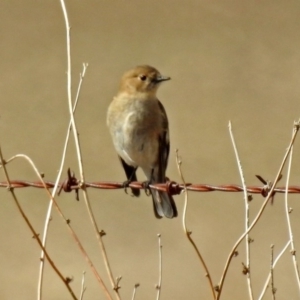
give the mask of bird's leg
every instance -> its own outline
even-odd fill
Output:
[[[144,181],[142,184],[145,192],[147,196],[151,195],[150,190],[149,184],[150,186],[150,184],[153,180],[154,168],[152,168],[151,173],[150,180]]]
[[[137,168],[138,167],[134,168],[131,174],[126,181],[123,182],[123,187],[126,194],[128,194],[127,189],[129,186],[129,185],[132,181],[136,181],[136,172]],[[133,194],[132,196],[134,196]]]
[[[144,189],[145,193],[147,196],[151,195],[149,185],[150,185],[150,181],[146,181],[142,182],[142,185]]]

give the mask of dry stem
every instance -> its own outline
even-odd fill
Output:
[[[81,182],[81,187],[83,194],[86,207],[93,227],[97,237],[102,254],[104,262],[111,285],[115,293],[117,299],[120,300],[119,289],[118,283],[115,281],[108,259],[102,236],[96,222],[91,206],[87,191],[85,185],[85,179],[82,160],[81,149],[79,140],[78,133],[72,108],[72,101],[71,86],[72,82],[71,75],[71,59],[70,36],[70,28],[67,11],[64,0],[60,0],[64,17],[66,27],[67,57],[67,84],[68,98],[69,110],[74,138],[75,145],[76,149]]]
[[[270,269],[271,281],[271,285],[272,299],[275,300],[275,295],[276,291],[274,285],[274,245],[271,245],[271,254]]]
[[[55,183],[55,185],[52,191],[52,197],[54,197],[57,191],[57,190],[63,169],[66,153],[69,140],[70,136],[71,125],[71,121],[70,121],[67,132],[64,146],[60,165],[57,177]],[[47,235],[51,218],[51,215],[53,204],[52,200],[51,202],[50,200],[46,215],[44,228],[43,235],[43,246],[46,247],[47,237]],[[44,254],[42,250],[41,255],[42,260],[41,258],[39,273],[38,290],[38,300],[42,300],[42,288],[44,269]],[[83,64],[83,70],[81,74],[80,75],[80,79],[77,91],[77,93],[73,109],[73,113],[75,112],[79,98],[81,87],[86,70],[88,65],[87,64]]]
[[[233,134],[232,129],[231,123],[229,120],[229,131],[234,150],[235,155],[239,171],[244,192],[245,214],[245,231],[248,231],[249,223],[249,203],[247,190],[246,183],[244,178],[243,171],[240,160],[238,152]],[[251,281],[250,262],[250,241],[248,233],[245,240],[247,242],[245,243],[246,249],[246,267],[248,271],[246,275],[247,275],[248,292],[249,294],[250,299],[253,300],[253,293]]]
[[[270,271],[264,286],[262,291],[259,297],[258,296],[258,300],[262,300],[263,297],[269,285],[269,282],[271,278],[271,271]],[[290,244],[290,242],[289,240],[282,250],[278,255],[277,257],[273,262],[273,267],[274,269],[276,265],[279,260],[287,249]]]
[[[299,271],[296,253],[294,243],[294,241],[292,229],[290,215],[290,209],[288,203],[288,191],[286,186],[285,197],[285,210],[287,222],[288,229],[290,242],[291,247],[291,251],[294,268],[299,292],[300,292],[300,280]],[[289,183],[291,169],[293,154],[293,147],[292,147],[289,161],[287,174],[286,185],[290,184]]]
[[[132,299],[133,300],[135,299],[136,292],[138,287],[139,287],[139,283],[135,284],[133,292]]]
[[[26,223],[30,229],[35,239],[44,253],[44,255],[53,269],[66,286],[72,297],[72,298],[77,300],[77,298],[74,293],[69,283],[70,283],[68,279],[64,277],[60,271],[58,269],[50,257],[47,250],[46,249],[43,245],[38,233],[35,230],[33,226],[26,215],[19,202],[14,192],[14,188],[8,188],[8,189],[12,196],[16,204],[18,209]],[[3,158],[1,147],[0,148],[0,159],[4,172],[8,184],[10,184],[10,181],[6,166],[6,163]]]
[[[182,161],[179,159],[178,152],[178,148],[176,151],[176,162],[179,174],[184,185],[185,198],[183,214],[183,218],[182,218],[184,233],[185,231],[186,236],[192,245],[197,254],[198,257],[206,273],[205,275],[208,279],[210,288],[213,296],[213,299],[216,299],[215,289],[207,266],[197,246],[191,236],[192,232],[188,230],[187,231],[186,222],[186,214],[188,202],[188,193],[186,188],[186,184],[181,168]]]
[[[157,286],[156,285],[157,291],[157,295],[156,300],[159,300],[160,298],[162,283],[162,249],[161,238],[161,234],[159,234],[157,235],[158,239],[159,253],[159,278]]]
[[[86,291],[85,280],[85,273],[86,273],[84,270],[82,277],[81,287],[81,291],[79,300],[83,300],[83,296],[85,291]]]
[[[59,215],[65,222],[65,223],[70,231],[71,234],[78,246],[83,255],[87,261],[93,272],[96,278],[102,287],[107,298],[111,300],[112,299],[108,291],[108,290],[93,264],[87,253],[81,243],[78,237],[74,231],[71,225],[71,221],[65,217],[59,206],[49,190],[46,185],[38,170],[31,159],[27,156],[23,154],[18,154],[14,156],[14,159],[18,158],[22,158],[26,160],[29,163],[41,182],[43,183],[44,189],[47,193],[48,196],[52,201]],[[42,246],[41,249],[43,249],[44,250]]]
[[[232,257],[233,257],[237,248],[242,241],[245,237],[254,227],[262,215],[266,206],[273,194],[273,192],[280,177],[281,177],[281,173],[295,140],[299,129],[299,121],[294,123],[292,139],[291,140],[282,162],[280,166],[279,170],[276,176],[273,184],[267,196],[258,213],[246,232],[243,233],[237,241],[233,247],[232,250],[227,259],[221,279],[219,285],[219,292],[217,296],[217,300],[221,299],[220,298],[224,282]]]

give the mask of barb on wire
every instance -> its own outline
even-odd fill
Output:
[[[68,168],[67,175],[68,173],[68,178],[61,184],[58,192],[58,194],[59,196],[62,190],[63,190],[66,192],[70,192],[75,189],[76,196],[76,200],[79,201],[79,193],[78,191],[80,187],[80,183],[75,176],[75,174],[73,171],[72,174],[70,168]]]
[[[261,192],[262,196],[265,197],[267,196],[273,184],[271,181],[266,181],[263,177],[259,175],[254,175],[264,184],[263,189]],[[273,204],[274,203],[274,199],[276,192],[277,191],[273,191],[273,192],[271,196],[271,204]],[[282,174],[281,173],[279,177],[278,180],[279,181],[280,181],[282,177]]]

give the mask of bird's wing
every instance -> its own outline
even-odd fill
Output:
[[[165,109],[160,101],[158,101],[158,102],[162,117],[162,121],[163,129],[159,137],[158,166],[159,164],[158,176],[157,180],[159,181],[157,182],[165,182],[165,174],[168,162],[170,147],[169,134],[168,121]]]

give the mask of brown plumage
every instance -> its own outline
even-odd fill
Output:
[[[139,66],[125,73],[121,79],[120,90],[109,106],[107,116],[107,122],[113,142],[126,174],[128,181],[136,181],[136,168],[141,167],[146,176],[149,183],[162,183],[166,181],[165,175],[168,159],[170,146],[169,139],[168,119],[165,110],[163,106],[156,96],[157,90],[161,82],[169,80],[170,77],[162,76],[154,67],[146,66]],[[165,192],[160,192],[155,190],[151,190],[153,200],[155,217],[159,218],[164,217],[172,218],[177,216],[177,211],[175,203],[171,195]],[[139,190],[133,188],[132,191],[135,196],[139,196]]]

